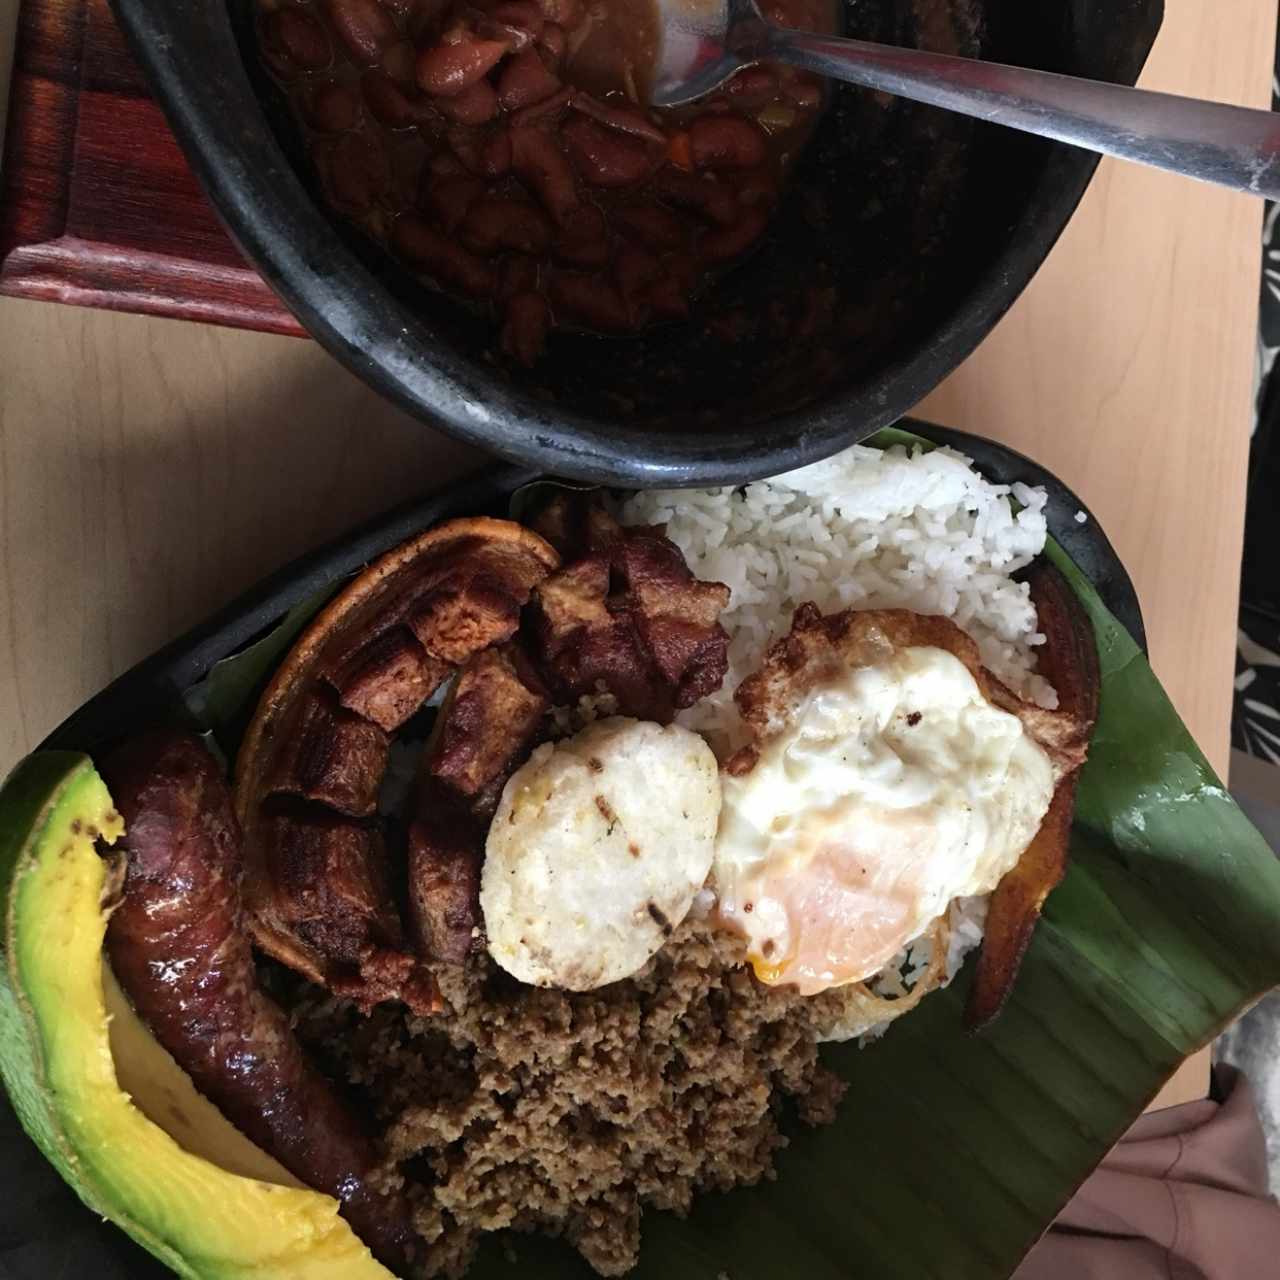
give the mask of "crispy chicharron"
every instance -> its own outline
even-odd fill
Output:
[[[532,587],[560,566],[558,554],[541,538],[513,522],[478,518],[446,522],[383,556],[348,585],[307,628],[271,681],[245,736],[236,766],[236,809],[245,834],[245,902],[248,926],[256,946],[313,980],[368,1006],[385,999],[401,999],[423,1013],[438,1008],[439,996],[427,962],[406,937],[389,883],[388,865],[376,810],[391,734],[409,719],[452,672],[513,639]]]

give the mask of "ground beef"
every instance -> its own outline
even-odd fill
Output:
[[[404,1186],[430,1254],[415,1270],[416,1277],[461,1276],[485,1231],[536,1231],[565,1237],[601,1275],[621,1275],[637,1262],[642,1207],[686,1213],[695,1193],[753,1183],[772,1174],[773,1153],[786,1143],[779,1123],[784,1098],[791,1097],[802,1120],[812,1124],[830,1122],[844,1086],[818,1063],[811,1001],[755,982],[735,940],[688,921],[636,977],[587,994],[529,988],[512,980],[482,955],[441,976],[451,1012],[429,1019],[413,1018],[403,1006],[382,1006],[365,1018],[348,1003],[311,988],[291,998],[299,1035],[370,1106],[384,1132],[386,1183]]]

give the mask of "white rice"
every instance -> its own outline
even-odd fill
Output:
[[[946,987],[960,971],[966,958],[982,941],[989,900],[989,894],[954,898],[947,908],[948,938],[944,977],[939,986]],[[932,959],[933,945],[932,930],[927,930],[903,948],[867,985],[875,994],[887,998],[899,998],[907,995],[929,968]],[[864,1046],[880,1038],[896,1020],[891,1017],[871,1025],[857,1035],[859,1044]],[[828,1037],[832,1039],[848,1038],[841,1034]]]
[[[950,981],[960,969],[966,955],[980,942],[983,935],[989,894],[954,898],[948,908],[948,952],[946,962],[946,981]],[[932,931],[927,931],[910,943],[870,984],[877,995],[899,997],[908,993],[931,965],[933,948]]]
[[[742,489],[660,490],[635,493],[621,507],[623,523],[663,524],[698,578],[727,582],[733,595],[722,620],[730,636],[730,669],[721,689],[681,715],[681,723],[706,734],[719,747],[739,743],[742,729],[731,697],[741,680],[758,666],[768,645],[788,631],[794,608],[810,600],[822,610],[899,607],[950,617],[978,643],[984,664],[1023,696],[1052,708],[1057,695],[1035,671],[1035,647],[1043,642],[1027,586],[1010,578],[1044,549],[1046,493],[1040,487],[994,485],[975,472],[965,456],[947,447],[928,452],[855,446],[830,459]]]
[[[1044,642],[1027,586],[1011,577],[1043,551],[1046,538],[1044,489],[988,482],[957,450],[853,447],[830,459],[742,489],[647,491],[624,501],[620,516],[626,524],[663,524],[698,578],[727,582],[733,595],[721,619],[730,637],[730,669],[721,689],[679,716],[682,723],[705,734],[721,752],[740,745],[744,732],[731,696],[743,678],[757,668],[768,646],[787,632],[795,607],[809,601],[823,610],[900,607],[949,617],[977,642],[983,663],[1022,696],[1049,708],[1057,705],[1056,693],[1035,671],[1035,648]],[[949,908],[948,983],[982,938],[987,897],[956,899]],[[897,956],[871,984],[881,995],[904,995],[930,964],[931,942],[926,932]],[[888,1024],[872,1027],[862,1039],[874,1039]]]

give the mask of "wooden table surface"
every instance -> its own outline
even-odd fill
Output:
[[[482,455],[442,438],[382,402],[308,341],[0,299],[0,775],[82,701],[119,673],[278,565],[357,521],[479,464]],[[976,355],[919,408],[922,416],[994,437],[1046,463],[1090,503],[1137,582],[1157,672],[1206,753],[1225,777],[1259,274],[1260,203],[1173,177],[1105,161],[1079,212],[1031,288]],[[1167,18],[1142,84],[1261,107],[1268,101],[1276,17],[1274,0],[1167,0]],[[1203,1094],[1208,1067],[1200,1054],[1161,1097],[1166,1102]],[[0,0],[0,33],[16,3]]]

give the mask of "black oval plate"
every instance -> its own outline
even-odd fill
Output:
[[[278,571],[210,618],[119,677],[57,727],[41,746],[94,752],[120,736],[122,727],[171,716],[183,705],[183,695],[207,675],[212,667],[275,627],[294,606],[339,583],[378,555],[434,523],[462,514],[505,514],[511,493],[539,475],[528,468],[494,465],[461,484],[397,508]],[[23,1133],[10,1107],[0,1105],[0,1276],[7,1280],[42,1280],[55,1275],[92,1276],[97,1280],[151,1280],[172,1274],[109,1223],[89,1212]],[[1134,586],[1105,534],[1079,497],[1046,469],[1007,447],[959,431],[904,419],[902,429],[966,453],[989,480],[1045,486],[1048,496],[1046,514],[1050,533],[1092,582],[1107,606],[1145,651],[1145,632]],[[1085,512],[1086,522],[1076,521],[1076,512]]]

